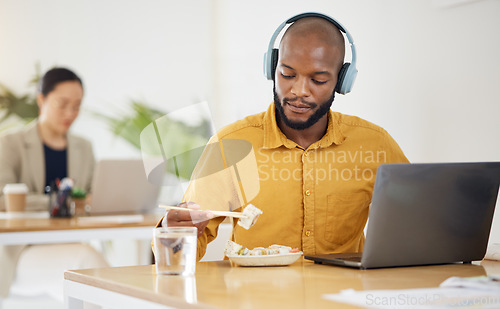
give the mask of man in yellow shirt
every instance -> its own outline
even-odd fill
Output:
[[[234,223],[232,240],[248,248],[261,247],[277,244],[300,248],[307,255],[340,252],[355,252],[362,251],[364,240],[363,230],[366,223],[377,168],[381,163],[409,162],[398,145],[385,130],[369,122],[353,116],[344,115],[330,110],[338,86],[339,73],[344,64],[345,43],[338,26],[322,16],[310,16],[297,19],[287,30],[281,41],[274,75],[274,101],[265,112],[245,118],[222,129],[216,136],[216,140],[240,139],[250,142],[254,150],[260,184],[260,189],[256,197],[249,201],[263,212],[254,226],[247,231]],[[162,221],[163,225],[173,226],[188,225],[198,227],[198,260],[205,254],[206,244],[217,236],[217,228],[224,218],[214,218],[207,212],[170,211]],[[195,208],[198,206],[185,203],[181,206]],[[187,201],[197,203],[196,199]]]

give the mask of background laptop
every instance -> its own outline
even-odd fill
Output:
[[[92,203],[90,212],[92,215],[99,214],[107,214],[129,212],[140,213],[156,210],[160,186],[154,185],[148,182],[141,159],[136,160],[102,160],[97,162],[92,184]]]
[[[363,253],[348,253],[304,256],[306,258],[321,263],[363,268],[371,268],[451,263],[456,262],[469,262],[482,259],[485,255],[500,182],[500,162],[483,163],[444,163],[422,164],[384,164],[378,168],[369,215],[366,240]]]

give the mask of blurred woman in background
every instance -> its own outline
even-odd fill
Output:
[[[83,138],[70,134],[69,130],[78,115],[83,97],[83,86],[80,78],[70,70],[63,68],[54,68],[47,72],[40,81],[37,98],[39,113],[38,119],[19,131],[4,135],[0,139],[0,196],[4,186],[9,183],[25,183],[28,187],[27,210],[47,210],[48,198],[45,194],[45,187],[56,181],[68,177],[74,179],[76,187],[80,187],[89,192],[95,163],[91,143]],[[5,208],[3,199],[0,199],[0,211]]]
[[[44,194],[46,187],[66,177],[72,178],[75,186],[89,192],[95,163],[91,143],[83,138],[70,134],[69,130],[79,113],[84,91],[81,79],[73,72],[65,68],[55,68],[48,71],[40,81],[37,98],[39,117],[21,130],[0,136],[0,195],[4,186],[10,183],[25,183],[29,190],[26,207],[26,211],[49,210],[49,197]],[[84,244],[55,244],[57,245],[0,246],[0,272],[2,276],[0,283],[0,298],[5,298],[10,293],[23,296],[34,296],[40,294],[48,294],[62,301],[63,295],[62,284],[64,270],[93,267],[104,267],[109,265],[104,258],[91,246]],[[0,197],[0,211],[5,209],[4,198]]]

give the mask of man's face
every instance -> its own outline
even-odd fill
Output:
[[[332,104],[339,70],[343,60],[343,54],[336,47],[325,44],[313,36],[311,37],[290,36],[283,40],[281,48],[275,75],[275,104],[282,121],[291,129],[302,130],[310,127],[327,114]]]
[[[273,89],[274,95],[274,99],[275,105],[280,117],[284,124],[292,129],[298,130],[302,130],[306,129],[310,127],[319,121],[322,117],[326,115],[330,109],[333,103],[335,95],[335,91],[332,92],[332,96],[326,101],[320,104],[317,104],[318,108],[314,112],[308,119],[304,121],[298,121],[289,119],[286,114],[283,106],[290,103],[287,98],[281,99],[277,94],[275,85]],[[306,105],[308,103],[302,102]],[[276,103],[280,101],[280,104]]]

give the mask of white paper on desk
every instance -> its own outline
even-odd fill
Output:
[[[24,212],[0,212],[0,219],[32,219],[49,218],[49,214],[48,211],[26,211]]]
[[[77,217],[77,221],[80,223],[118,223],[122,224],[129,223],[135,223],[144,221],[144,216],[142,215],[110,215],[108,216],[99,216],[81,217]]]
[[[466,277],[460,277],[454,276],[447,279],[439,285],[440,287],[453,288],[464,288],[496,292],[497,295],[500,295],[500,281],[493,276],[488,276]]]
[[[323,297],[328,300],[350,304],[366,308],[431,308],[485,308],[489,309],[500,308],[500,296],[498,292],[473,289],[455,288],[450,288],[442,287],[440,288],[414,289],[398,290],[376,290],[366,291],[344,290],[337,294],[324,294]]]

